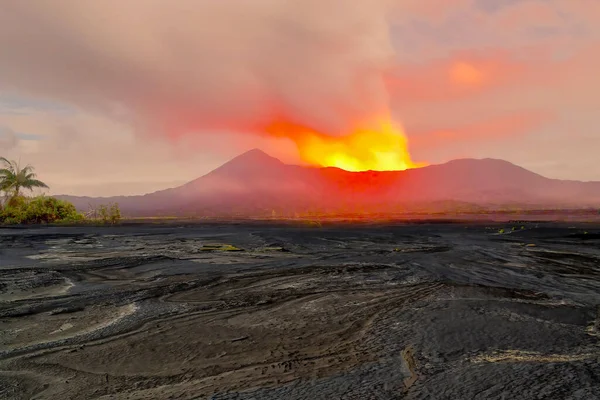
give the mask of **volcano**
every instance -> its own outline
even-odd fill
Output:
[[[424,212],[476,211],[505,209],[582,208],[597,207],[600,202],[600,182],[567,181],[547,178],[505,161],[494,159],[459,159],[442,164],[401,171],[378,171],[350,172],[333,167],[323,168],[289,165],[257,149],[242,154],[207,174],[181,186],[138,196],[124,196],[104,198],[57,196],[74,203],[78,209],[85,211],[100,204],[117,202],[125,216],[172,216],[251,217],[272,216],[289,217],[309,213],[334,214]]]

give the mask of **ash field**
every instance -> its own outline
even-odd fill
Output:
[[[296,226],[258,223],[222,224],[138,224],[110,227],[39,227],[0,229],[0,399],[581,399],[600,399],[600,224],[523,223],[428,223],[413,224]]]

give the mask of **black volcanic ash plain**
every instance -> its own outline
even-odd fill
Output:
[[[505,224],[402,224],[383,226],[294,226],[258,224],[186,224],[173,223],[102,227],[43,227],[0,229],[0,399],[413,399],[600,399],[600,230],[598,226],[545,223]]]

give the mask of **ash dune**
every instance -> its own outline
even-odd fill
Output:
[[[291,215],[309,210],[334,213],[375,212],[388,213],[418,209],[434,212],[451,211],[453,206],[466,204],[475,209],[492,209],[507,205],[520,208],[552,207],[565,208],[597,207],[600,202],[600,182],[567,181],[547,178],[505,161],[494,159],[459,159],[442,164],[401,171],[378,171],[350,172],[333,167],[323,168],[288,165],[255,148],[239,156],[211,172],[184,185],[144,195],[101,198],[59,196],[73,202],[80,209],[109,201],[118,202],[125,213],[132,216],[190,215],[229,216],[261,216],[276,210],[279,215]]]

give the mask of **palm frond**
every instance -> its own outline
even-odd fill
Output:
[[[13,192],[13,195],[18,195],[21,188],[31,190],[35,188],[49,188],[47,184],[37,179],[37,175],[34,170],[34,167],[29,164],[22,168],[20,166],[20,162],[12,161],[0,156],[0,163],[5,164],[5,168],[0,169],[0,190],[6,192]]]
[[[31,165],[27,165],[24,167],[19,169],[19,172],[25,174],[32,173],[33,171],[33,167]]]
[[[24,179],[26,180],[35,179],[37,178],[37,174],[33,172],[31,172],[29,173],[24,175]]]
[[[29,179],[31,180],[27,180],[21,184],[21,186],[28,189],[36,188],[49,188],[45,183],[39,180],[35,179]]]
[[[15,182],[13,181],[3,180],[5,181],[0,181],[0,190],[4,191],[8,191],[9,190],[15,186]]]
[[[7,168],[4,168],[11,171],[15,174],[17,170],[16,166],[16,162],[12,161],[9,160],[4,157],[0,157],[0,162],[2,162],[5,166]]]

